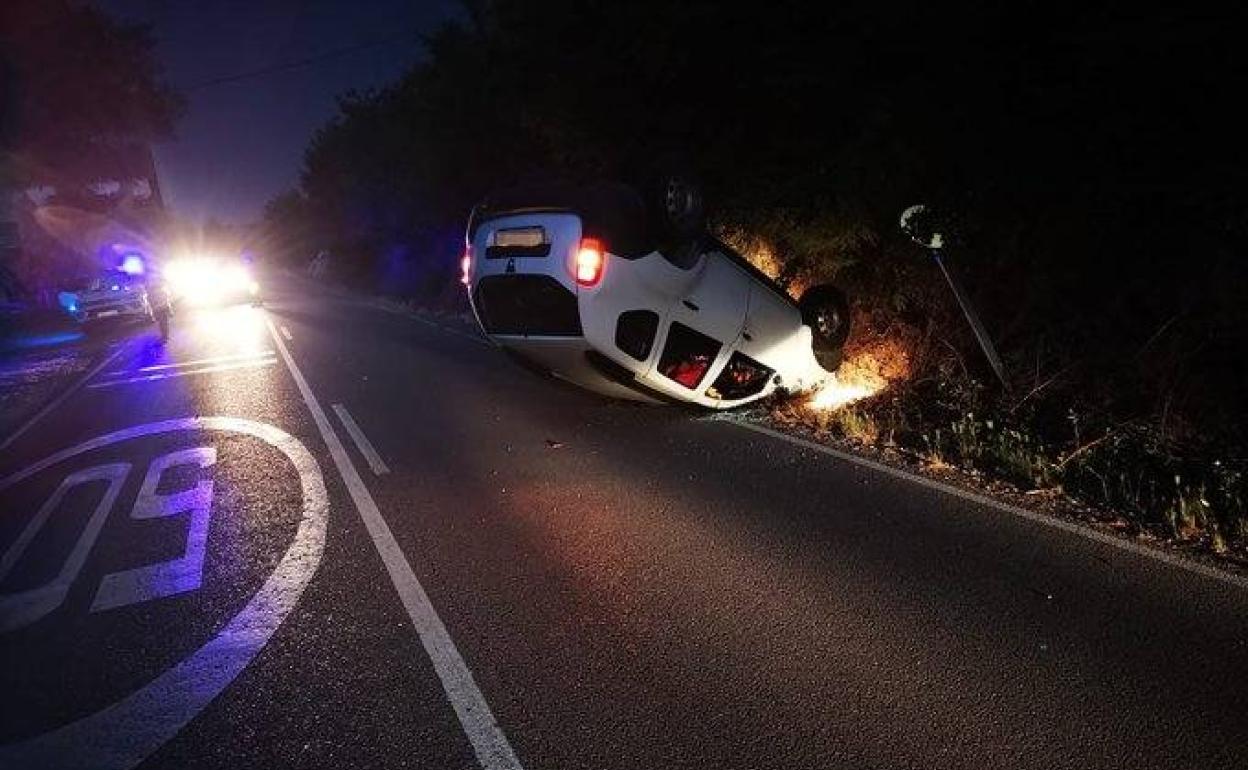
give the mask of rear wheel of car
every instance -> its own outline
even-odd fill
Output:
[[[798,302],[803,323],[812,329],[812,348],[819,365],[829,371],[835,370],[841,363],[842,352],[850,330],[850,315],[848,301],[845,294],[836,287],[824,284],[809,288]]]
[[[652,177],[647,195],[656,248],[669,262],[682,269],[688,269],[697,263],[705,230],[705,214],[701,187],[692,173],[675,164],[669,164]]]
[[[649,195],[656,222],[666,239],[689,240],[699,238],[705,227],[705,212],[702,188],[696,177],[685,164],[674,160],[665,160],[658,167],[651,180]]]

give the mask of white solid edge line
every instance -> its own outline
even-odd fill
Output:
[[[0,445],[0,450],[5,449],[21,435],[46,415],[58,407],[74,393],[103,369],[114,361],[128,346],[124,341],[108,356],[79,379],[58,397],[46,405],[8,436]]]
[[[334,402],[331,407],[340,420],[359,451],[365,458],[375,475],[382,475],[387,474],[391,471],[343,404]]]
[[[1244,589],[1248,589],[1248,577],[1218,569],[1182,556],[1167,552],[1077,523],[1032,511],[968,490],[905,470],[753,423],[732,419],[719,418],[712,421],[732,425],[774,438],[888,475],[905,480],[1052,528],[1076,535],[1135,554],[1156,560],[1181,569]]]
[[[477,334],[463,331],[445,326],[439,326],[442,330],[452,334],[486,346],[492,346],[491,342],[485,338]]]
[[[483,770],[522,770],[522,766],[474,680],[471,673],[411,567],[323,410],[281,339],[271,319],[265,319],[278,349],[329,450],[331,456],[412,622]]]
[[[478,334],[463,331],[443,324],[415,313],[411,313],[408,317],[428,327],[468,339],[483,345],[492,346],[493,344],[490,340]]]

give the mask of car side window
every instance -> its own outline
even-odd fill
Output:
[[[718,355],[722,346],[720,342],[685,325],[678,322],[673,322],[668,333],[667,341],[658,364],[659,372],[664,376],[691,390],[696,390]]]

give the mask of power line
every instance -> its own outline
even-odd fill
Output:
[[[421,39],[421,35],[417,33],[405,33],[403,34],[332,50],[313,56],[302,59],[290,61],[258,69],[214,78],[198,82],[182,88],[183,91],[194,91],[213,86],[241,81],[280,72],[292,70],[366,50],[392,44],[400,41]]]

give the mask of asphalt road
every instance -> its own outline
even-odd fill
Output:
[[[113,361],[0,454],[0,768],[302,768],[1244,768],[1248,756],[1248,589],[717,420],[668,408],[612,403],[520,370],[478,337],[284,278],[263,308],[182,313],[167,346],[140,334]]]

